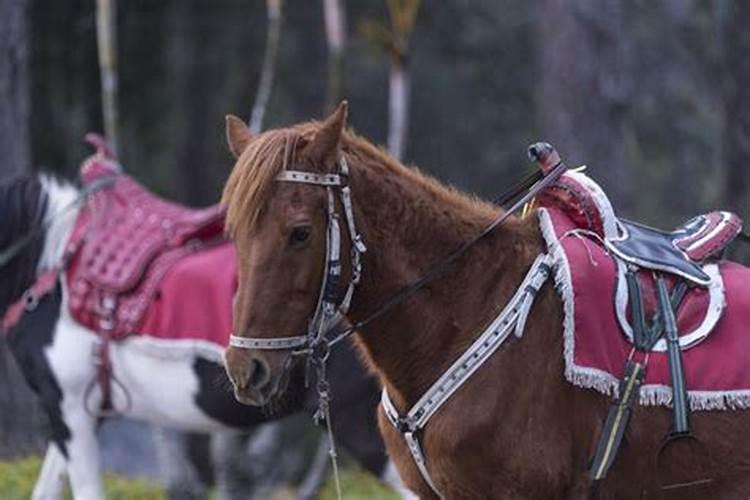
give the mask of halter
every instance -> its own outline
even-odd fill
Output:
[[[337,325],[348,312],[354,291],[361,278],[362,270],[362,256],[366,251],[366,247],[355,225],[351,199],[351,189],[349,185],[349,169],[346,160],[342,155],[338,174],[320,174],[297,170],[285,170],[276,177],[275,181],[308,184],[326,187],[328,201],[327,209],[326,252],[324,264],[324,274],[315,311],[309,324],[307,333],[303,335],[271,338],[230,336],[229,346],[248,349],[277,350],[296,349],[293,354],[310,354],[317,346],[324,346],[326,353],[330,344],[324,335]],[[334,188],[338,188],[339,195],[351,243],[351,277],[341,302],[337,304],[337,292],[342,269],[341,260],[341,236],[340,219],[335,206]]]

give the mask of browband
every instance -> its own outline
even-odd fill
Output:
[[[275,180],[279,181],[303,183],[326,186],[340,186],[343,184],[340,174],[319,174],[310,172],[294,170],[284,170],[276,176]]]

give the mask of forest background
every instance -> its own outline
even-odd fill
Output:
[[[332,109],[332,97],[345,97],[350,102],[350,125],[376,143],[389,144],[389,101],[395,64],[406,74],[410,99],[399,149],[403,160],[462,188],[490,198],[530,171],[524,148],[539,139],[553,143],[570,165],[588,164],[589,174],[602,183],[620,214],[666,228],[704,210],[726,207],[748,216],[750,199],[750,2],[735,0],[595,0],[436,0],[412,1],[360,0],[343,2],[345,29],[335,74],[321,1],[289,0],[283,3],[275,77],[265,116],[265,129],[322,116]],[[224,116],[229,112],[247,118],[255,100],[266,44],[268,2],[240,0],[130,0],[119,2],[117,20],[119,95],[119,156],[128,173],[161,195],[192,205],[214,204],[233,162],[224,143]],[[27,171],[43,170],[74,180],[81,160],[90,152],[82,141],[85,132],[103,130],[94,0],[0,0],[0,180]],[[35,409],[4,349],[0,354],[0,455],[14,455],[39,446]],[[393,5],[416,4],[414,23],[398,24]]]

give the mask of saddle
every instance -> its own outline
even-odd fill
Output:
[[[97,143],[97,152],[82,164],[80,175],[84,186],[110,178],[110,183],[90,196],[80,212],[68,247],[77,246],[78,250],[72,259],[66,273],[70,291],[69,306],[74,319],[87,327],[116,340],[138,331],[148,306],[157,294],[160,281],[171,267],[185,256],[223,239],[224,215],[220,207],[214,206],[203,209],[192,209],[161,199],[145,189],[133,179],[123,174],[120,167],[109,155],[103,143]]]
[[[600,187],[583,173],[570,171],[537,198],[539,205],[549,209],[558,229],[564,226],[564,231],[552,238],[560,242],[569,237],[579,237],[587,251],[590,273],[604,273],[602,266],[613,269],[613,286],[609,290],[598,277],[585,278],[585,271],[577,270],[578,280],[588,281],[590,288],[577,291],[581,295],[605,297],[608,292],[614,297],[615,322],[631,346],[617,391],[592,461],[590,476],[594,483],[604,478],[612,464],[625,432],[633,406],[637,400],[649,365],[649,354],[657,352],[665,353],[668,370],[673,418],[671,431],[667,435],[657,458],[658,467],[664,451],[677,441],[703,446],[690,432],[687,385],[681,352],[698,344],[714,330],[722,316],[727,303],[723,278],[718,264],[728,246],[742,233],[742,220],[735,214],[717,211],[695,217],[671,231],[663,231],[617,217],[608,198]],[[710,479],[695,481],[668,481],[667,489],[707,483]],[[602,255],[608,255],[613,263],[601,261]],[[599,311],[600,319],[610,313]],[[606,299],[591,300],[599,304]],[[622,340],[612,338],[613,345]],[[567,300],[572,301],[572,289]]]
[[[625,262],[644,270],[656,271],[679,276],[697,285],[708,286],[712,280],[703,269],[704,264],[721,257],[729,245],[740,235],[743,225],[739,216],[729,212],[717,211],[694,217],[670,232],[663,231],[617,217],[608,198],[601,188],[587,176],[579,172],[568,172],[558,182],[543,193],[538,200],[540,205],[559,208],[582,230],[592,232],[608,249]]]

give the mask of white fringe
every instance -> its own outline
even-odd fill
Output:
[[[554,272],[555,287],[563,303],[564,316],[563,321],[565,376],[568,381],[578,387],[595,390],[605,395],[613,397],[618,397],[619,380],[607,372],[593,368],[576,365],[574,361],[575,337],[575,301],[569,263],[555,232],[550,216],[544,208],[539,208],[538,213],[542,235],[547,245]],[[688,391],[688,401],[692,411],[728,410],[750,409],[750,390],[737,390],[735,391]],[[658,384],[650,384],[641,386],[639,401],[642,406],[672,406],[672,391],[670,387]]]

